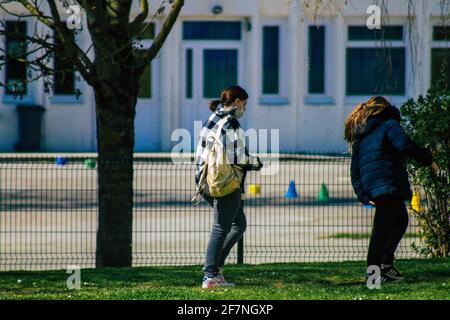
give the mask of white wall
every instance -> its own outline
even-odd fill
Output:
[[[323,102],[306,100],[307,60],[307,28],[313,13],[312,8],[305,9],[303,0],[187,0],[181,15],[160,54],[158,84],[161,108],[159,113],[161,150],[170,151],[174,144],[170,140],[171,132],[180,126],[181,69],[180,58],[182,52],[181,24],[184,18],[215,18],[210,11],[214,5],[223,5],[223,12],[218,18],[249,20],[252,24],[252,30],[245,35],[245,84],[250,96],[248,111],[243,122],[247,128],[280,129],[280,146],[282,151],[346,151],[347,147],[342,137],[344,120],[355,104],[369,97],[354,98],[345,96],[345,72],[346,26],[350,21],[365,24],[366,9],[373,1],[350,1],[346,7],[341,6],[339,16],[329,7],[319,8],[318,12],[326,16],[318,21],[327,23],[330,38],[327,43],[328,54],[326,76],[329,87],[327,94],[328,100]],[[42,94],[42,84],[37,83],[35,101],[44,105],[46,109],[44,119],[44,147],[46,151],[95,151],[95,118],[92,90],[86,87],[82,104],[56,104]],[[261,60],[261,26],[269,19],[282,19],[285,28],[283,60],[285,68],[281,76],[284,80],[286,104],[272,105],[260,102]],[[417,54],[415,83],[408,81],[411,77],[411,69],[407,80],[408,89],[406,96],[393,98],[397,106],[408,98],[426,92],[429,82],[431,27],[440,14],[439,0],[425,1],[415,0],[417,26],[419,31],[419,38],[416,44]],[[11,151],[18,139],[17,116],[14,104],[5,104],[0,101],[0,151]],[[388,10],[391,20],[406,24],[408,0],[388,1]],[[149,7],[155,10],[160,1],[152,0]],[[88,35],[84,35],[83,46],[89,45]],[[409,52],[406,64],[410,70],[411,62]],[[133,17],[138,9],[135,3]],[[0,88],[0,95],[3,96],[3,88]]]
[[[0,152],[7,151],[14,151],[14,144],[19,140],[18,133],[17,112],[15,106],[0,104]]]
[[[46,104],[46,109],[44,120],[44,147],[46,151],[86,152],[94,149],[93,140],[95,137],[95,129],[92,120],[95,117],[93,99],[88,90],[87,95],[82,98],[87,100],[81,104],[72,104],[50,103]]]

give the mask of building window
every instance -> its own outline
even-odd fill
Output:
[[[286,26],[286,21],[282,19],[267,19],[262,22],[261,33],[261,70],[260,95],[259,103],[262,105],[285,105],[289,103],[286,97],[287,90],[286,85],[286,80],[288,76],[286,70],[287,60],[288,58],[285,53]]]
[[[186,40],[237,40],[241,40],[241,34],[242,26],[241,22],[237,21],[184,21],[183,24],[183,39]]]
[[[309,26],[308,55],[309,66],[308,73],[308,94],[325,94],[325,26]]]
[[[5,74],[6,94],[23,96],[26,95],[28,90],[27,85],[27,43],[22,37],[27,34],[27,24],[23,21],[7,21],[6,24],[6,67]]]
[[[231,85],[238,84],[242,81],[241,71],[243,67],[241,63],[242,56],[241,52],[242,46],[242,22],[238,21],[218,21],[184,21],[182,25],[182,36],[184,41],[183,50],[183,94],[186,99],[204,98],[209,99],[216,98],[219,93],[225,88]]]
[[[137,55],[143,54],[144,50],[149,49],[152,45],[156,30],[155,29],[155,23],[143,23],[140,29],[141,31],[138,35],[136,39],[135,47],[137,50]],[[145,99],[151,99],[153,95],[153,71],[152,63],[149,62],[146,66],[141,76],[138,94],[138,98]]]
[[[365,26],[348,26],[348,39],[351,41],[371,41],[384,40],[391,41],[396,40],[403,41],[403,26],[388,26],[381,29],[375,29],[371,30]]]
[[[238,83],[238,50],[234,49],[203,49],[203,98],[214,98],[225,88],[232,84]],[[208,82],[204,80],[208,78]]]
[[[403,30],[403,26],[391,26],[385,27],[380,30],[375,29],[371,30],[364,26],[348,26],[348,39],[346,53],[346,91],[347,95],[405,95],[405,79],[406,75],[405,62],[405,50]]]
[[[55,47],[54,66],[55,71],[54,80],[54,95],[73,95],[75,92],[75,72],[74,65],[64,49],[64,45],[55,29],[54,32],[54,43]],[[74,32],[66,27],[66,31],[69,36],[71,40],[75,40]]]
[[[433,41],[431,51],[431,85],[442,85],[445,89],[450,89],[450,27],[446,26],[434,26],[433,29]]]
[[[262,69],[263,76],[263,87],[262,94],[279,94],[280,53],[280,30],[279,26],[263,26],[263,71]]]
[[[193,95],[193,50],[192,48],[188,48],[187,50],[186,48],[186,77],[185,81],[186,85],[186,90],[185,94],[187,99],[192,99]]]

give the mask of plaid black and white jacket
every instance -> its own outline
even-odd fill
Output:
[[[212,135],[216,135],[218,128],[223,124],[220,136],[220,138],[230,164],[240,166],[245,170],[252,170],[258,163],[256,157],[250,155],[246,146],[245,143],[244,133],[238,121],[234,116],[235,109],[226,110],[222,107],[215,111],[203,125],[199,138],[196,150],[196,162],[195,183],[198,184],[203,171],[209,150],[207,144],[211,140],[207,139]]]

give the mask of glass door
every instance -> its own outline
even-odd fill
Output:
[[[219,99],[223,89],[231,85],[241,84],[243,78],[242,74],[241,59],[241,48],[238,46],[229,46],[225,47],[211,45],[197,45],[185,46],[183,63],[185,72],[183,78],[182,92],[181,121],[182,127],[188,129],[193,137],[192,148],[195,147],[196,141],[202,125],[207,120],[211,113],[208,106],[210,101]]]
[[[183,33],[181,85],[182,102],[180,116],[181,127],[190,130],[192,138],[192,149],[193,151],[202,125],[211,114],[208,105],[210,100],[219,99],[222,90],[231,85],[243,85],[243,56],[242,25],[240,21],[190,21],[183,24]]]

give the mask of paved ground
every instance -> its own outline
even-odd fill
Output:
[[[280,170],[277,175],[263,176],[259,173],[250,173],[246,184],[260,184],[262,193],[248,196],[245,209],[249,225],[245,240],[245,262],[252,263],[292,261],[327,261],[364,259],[368,239],[332,238],[339,233],[369,233],[373,210],[364,208],[355,201],[348,175],[348,161],[341,159],[337,161],[308,162],[289,161],[280,163]],[[62,268],[73,263],[85,267],[94,267],[95,242],[97,225],[96,170],[86,168],[82,162],[59,167],[51,163],[15,163],[0,163],[0,270]],[[143,162],[135,165],[134,255],[134,265],[169,264],[198,264],[202,262],[211,223],[211,213],[205,203],[195,207],[190,204],[193,191],[193,167],[189,164],[180,165],[158,162]],[[407,238],[402,242],[399,257],[417,256],[410,247],[410,243],[419,239]],[[317,197],[322,183],[326,184],[330,197],[329,202],[317,203]],[[290,180],[295,180],[298,198],[284,199]],[[229,261],[236,261],[234,251]],[[415,231],[413,220],[409,231]]]

